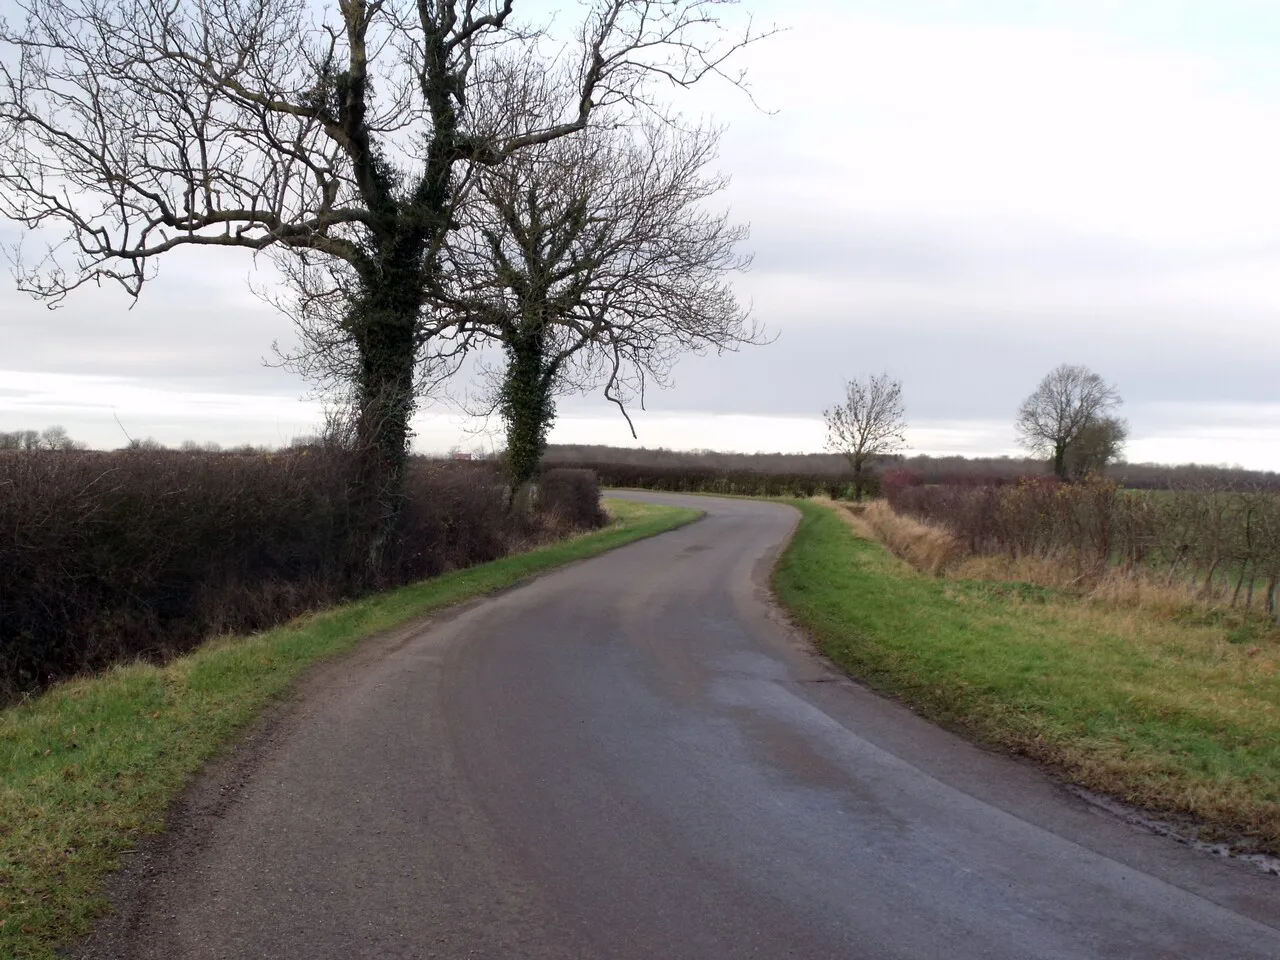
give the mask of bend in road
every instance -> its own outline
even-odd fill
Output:
[[[328,670],[274,733],[244,784],[144,879],[120,918],[87,942],[82,956],[150,958],[708,958],[1062,960],[1280,957],[1280,888],[1273,879],[1143,833],[1079,801],[1032,768],[975,748],[836,674],[789,631],[768,605],[769,565],[797,521],[790,508],[756,502],[696,498],[708,517],[688,527],[563,570],[416,630],[393,649]],[[691,498],[635,494],[638,499],[687,504]]]

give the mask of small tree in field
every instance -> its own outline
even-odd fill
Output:
[[[1069,478],[1068,455],[1070,448],[1088,438],[1087,430],[1098,427],[1122,401],[1115,387],[1084,366],[1063,364],[1046,375],[1033,393],[1024,400],[1019,408],[1016,426],[1020,442],[1034,453],[1049,456],[1054,475],[1064,480]],[[1109,446],[1108,459],[1116,452],[1124,436],[1121,432]]]
[[[864,471],[867,464],[876,459],[899,452],[905,445],[906,422],[901,382],[885,373],[846,383],[843,402],[823,412],[828,431],[827,448],[848,458],[853,474],[855,500],[861,500],[865,485]]]
[[[42,448],[52,451],[69,451],[81,449],[85,446],[71,438],[66,428],[60,425],[52,425],[41,432],[40,443]]]
[[[1123,419],[1114,417],[1103,417],[1086,426],[1067,447],[1065,461],[1067,473],[1072,479],[1083,479],[1092,473],[1096,473],[1119,458],[1128,434],[1128,425]]]

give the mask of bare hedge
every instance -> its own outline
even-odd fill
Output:
[[[370,588],[401,584],[504,556],[514,545],[543,537],[598,506],[598,500],[558,518],[509,516],[501,476],[487,465],[411,463],[399,540],[386,552],[381,570],[356,574],[347,554],[350,463],[343,455],[310,451],[249,455],[161,451],[111,452],[0,452],[0,699],[39,687],[61,676],[131,658],[169,656],[219,632],[258,630],[309,609],[339,601]]]
[[[608,487],[647,489],[670,492],[714,493],[733,495],[795,497],[829,496],[834,499],[852,498],[852,475],[846,470],[842,473],[817,472],[793,473],[746,469],[727,469],[681,464],[653,464],[597,462],[555,462],[553,467],[586,469],[596,474],[601,485]],[[865,490],[870,496],[878,493],[878,477],[870,472],[865,479]]]
[[[588,528],[602,526],[606,518],[600,503],[600,487],[596,472],[587,469],[556,468],[543,471],[539,482],[537,500],[539,511],[550,517],[558,518],[574,527]]]
[[[1280,494],[1264,489],[1227,490],[1197,487],[1159,491],[1122,490],[1114,482],[1096,477],[1081,484],[1063,484],[1047,476],[1030,477],[1006,486],[926,485],[895,475],[886,477],[886,496],[895,511],[946,528],[973,554],[1068,558],[1082,566],[1100,570],[1112,566],[1155,573],[1167,583],[1193,583],[1203,597],[1253,607],[1255,599],[1268,610],[1276,613],[1277,583],[1280,578]]]

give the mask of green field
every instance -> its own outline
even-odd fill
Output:
[[[218,639],[167,665],[133,664],[58,685],[39,697],[0,712],[0,958],[55,958],[55,945],[86,932],[92,919],[105,908],[102,893],[105,876],[118,867],[121,852],[163,827],[165,810],[197,770],[247,726],[312,664],[352,649],[362,639],[459,602],[501,589],[541,572],[687,523],[701,515],[696,511],[609,500],[612,523],[603,530],[310,615],[259,635]]]

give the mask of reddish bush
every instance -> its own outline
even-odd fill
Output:
[[[902,492],[910,488],[920,486],[923,482],[923,478],[918,471],[907,468],[897,467],[884,471],[880,483],[881,491],[891,506],[897,507],[897,503]]]

